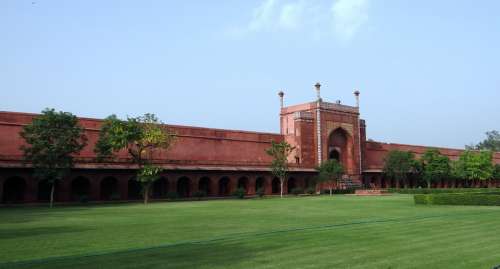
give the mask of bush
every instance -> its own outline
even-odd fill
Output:
[[[494,192],[499,191],[494,188],[489,188],[491,189],[485,188],[437,188],[433,189],[433,188],[429,189],[425,188],[414,188],[402,189],[390,188],[389,187],[388,192],[392,193],[409,194],[429,194],[452,193],[481,193]]]
[[[203,197],[207,196],[207,193],[204,191],[200,190],[198,191],[197,191],[193,193],[193,197],[195,197],[199,199],[203,198]]]
[[[291,190],[291,193],[294,195],[299,195],[304,193],[304,190],[301,188],[295,188]]]
[[[316,193],[316,191],[315,187],[309,187],[308,189],[307,187],[306,193],[312,195]]]
[[[491,193],[486,194],[482,193],[444,193],[442,194],[422,194],[414,195],[415,204],[424,204],[447,205],[477,205],[496,206],[500,206],[500,195]]]
[[[261,198],[265,195],[264,189],[263,188],[259,188],[256,192],[256,195]]]
[[[244,188],[239,188],[237,189],[231,194],[237,198],[242,199],[245,197],[246,192]]]
[[[169,192],[166,194],[166,198],[169,199],[173,200],[178,198],[178,194],[175,192]]]

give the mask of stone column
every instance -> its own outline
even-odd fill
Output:
[[[100,179],[96,176],[90,176],[88,177],[89,179],[90,187],[89,200],[93,201],[97,201],[100,200]]]
[[[59,185],[58,192],[59,190],[58,197],[61,202],[67,202],[71,201],[71,186],[72,178],[69,177],[59,182]]]
[[[213,196],[218,196],[219,194],[219,181],[220,177],[210,178],[210,189],[211,193],[208,195]]]
[[[256,193],[256,176],[250,176],[252,177],[248,177],[248,187],[247,194],[250,195],[255,195]]]
[[[194,176],[188,178],[190,178],[190,188],[188,197],[192,197],[195,192],[199,191],[199,178]]]

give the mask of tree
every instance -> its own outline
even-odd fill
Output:
[[[411,152],[395,150],[391,150],[384,159],[384,163],[383,172],[389,179],[393,179],[398,181],[402,181],[405,187],[407,187],[408,175],[418,170],[418,163],[415,159],[415,155]]]
[[[283,198],[283,186],[287,179],[288,167],[288,159],[290,155],[296,148],[292,146],[285,141],[278,143],[271,141],[271,148],[266,149],[266,153],[272,157],[273,159],[271,163],[271,170],[273,175],[277,177],[280,181],[280,197]]]
[[[500,164],[496,164],[494,167],[493,175],[493,179],[498,180],[500,180]]]
[[[53,207],[55,184],[58,181],[62,181],[70,172],[74,164],[73,158],[86,146],[87,140],[83,129],[78,123],[78,118],[69,112],[57,112],[53,109],[46,109],[42,111],[41,115],[34,118],[31,123],[23,127],[20,136],[25,140],[26,144],[20,147],[24,155],[24,159],[32,164],[34,171],[34,176],[39,180],[47,180],[51,187],[50,196],[50,207]]]
[[[341,177],[344,173],[344,169],[342,165],[338,161],[334,159],[330,159],[322,163],[317,169],[319,173],[318,178],[319,181],[328,183],[330,192],[330,195],[332,195],[333,185],[334,182],[338,182],[341,178]]]
[[[423,155],[421,159],[422,163],[423,170],[422,175],[427,184],[427,187],[430,188],[432,182],[435,182],[441,179],[449,178],[451,168],[450,165],[450,161],[448,157],[440,154],[440,152],[436,149],[428,149]]]
[[[453,168],[453,173],[455,177],[466,180],[468,182],[476,182],[482,180],[489,180],[493,177],[494,168],[492,162],[492,151],[476,151],[466,150],[461,153],[458,160],[454,163]]]
[[[159,178],[162,171],[161,167],[154,165],[153,160],[153,155],[156,151],[163,150],[168,150],[174,141],[175,135],[168,130],[168,128],[159,121],[154,114],[146,114],[140,117],[129,118],[125,121],[119,119],[114,115],[107,117],[101,127],[99,138],[96,144],[95,151],[100,161],[115,157],[116,152],[125,149],[132,160],[138,167],[136,180],[141,183],[143,191],[144,204],[147,204],[150,194],[150,190],[153,183]]]
[[[496,152],[500,151],[500,134],[497,130],[493,130],[485,133],[487,137],[486,139],[476,145],[470,145],[466,146],[466,149],[473,150],[489,150],[495,152]]]

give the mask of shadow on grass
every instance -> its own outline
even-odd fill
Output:
[[[81,268],[227,268],[238,267],[239,264],[250,261],[254,262],[258,253],[266,250],[245,245],[240,241],[232,241],[227,241],[204,243],[188,243],[179,245],[128,250],[117,252],[101,254],[97,254],[45,259],[14,263],[0,264],[0,268],[39,268],[41,269],[46,268],[55,269],[70,268],[74,269]]]
[[[15,228],[4,229],[0,229],[0,240],[5,239],[13,239],[11,238],[19,239],[25,237],[31,237],[41,235],[49,235],[69,233],[77,233],[89,230],[90,229],[81,228],[70,226],[61,226],[57,227],[51,227],[23,228],[19,229]]]

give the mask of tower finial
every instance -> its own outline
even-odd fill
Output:
[[[360,101],[359,103],[359,98],[360,92],[357,90],[355,90],[354,93],[356,100],[356,105],[359,109]]]
[[[315,86],[317,95],[317,100],[320,101],[321,101],[321,97],[320,92],[321,85],[318,81],[314,86]]]
[[[278,94],[278,95],[280,98],[280,105],[282,109],[284,106],[284,93],[283,91],[279,91]]]

